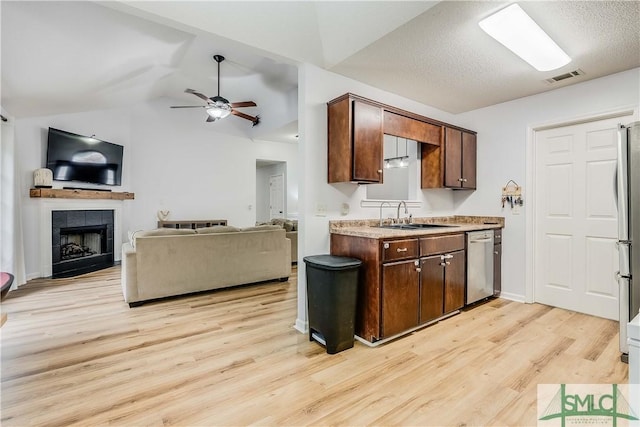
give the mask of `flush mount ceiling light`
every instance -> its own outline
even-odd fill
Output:
[[[518,4],[513,4],[478,22],[479,26],[487,33],[539,71],[547,71],[559,68],[569,63],[571,59],[524,11]]]

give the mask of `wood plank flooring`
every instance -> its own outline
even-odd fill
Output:
[[[619,361],[617,323],[539,304],[523,304],[497,299],[405,337],[373,349],[356,342],[355,348],[333,355],[292,328],[296,315],[296,270],[288,282],[274,282],[165,300],[130,309],[121,296],[119,266],[70,279],[34,280],[10,294],[1,306],[8,319],[1,329],[1,422],[3,426],[82,426],[105,425],[131,426],[196,425],[236,426],[253,425],[397,425],[430,426],[495,425],[536,425],[536,388],[538,383],[627,383],[628,367]]]

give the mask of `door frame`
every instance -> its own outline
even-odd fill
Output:
[[[628,117],[630,121],[640,120],[639,110],[640,106],[631,106],[627,108],[615,109],[562,120],[553,120],[546,122],[528,125],[526,140],[526,184],[528,200],[525,206],[525,303],[535,303],[535,268],[536,264],[535,253],[535,205],[536,183],[535,170],[536,150],[535,143],[538,132],[550,129],[581,124],[608,119]]]

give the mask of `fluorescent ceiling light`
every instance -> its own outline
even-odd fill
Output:
[[[513,4],[479,22],[479,26],[487,33],[527,62],[539,71],[547,71],[557,69],[570,62],[571,58],[526,14],[518,4]]]

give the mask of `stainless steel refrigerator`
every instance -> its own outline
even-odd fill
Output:
[[[620,326],[620,349],[622,353],[622,359],[626,361],[628,357],[627,328],[627,323],[637,315],[640,310],[640,122],[635,122],[627,126],[620,126],[618,133],[618,150],[617,179],[618,233],[619,269],[618,273],[620,312],[619,322]]]

